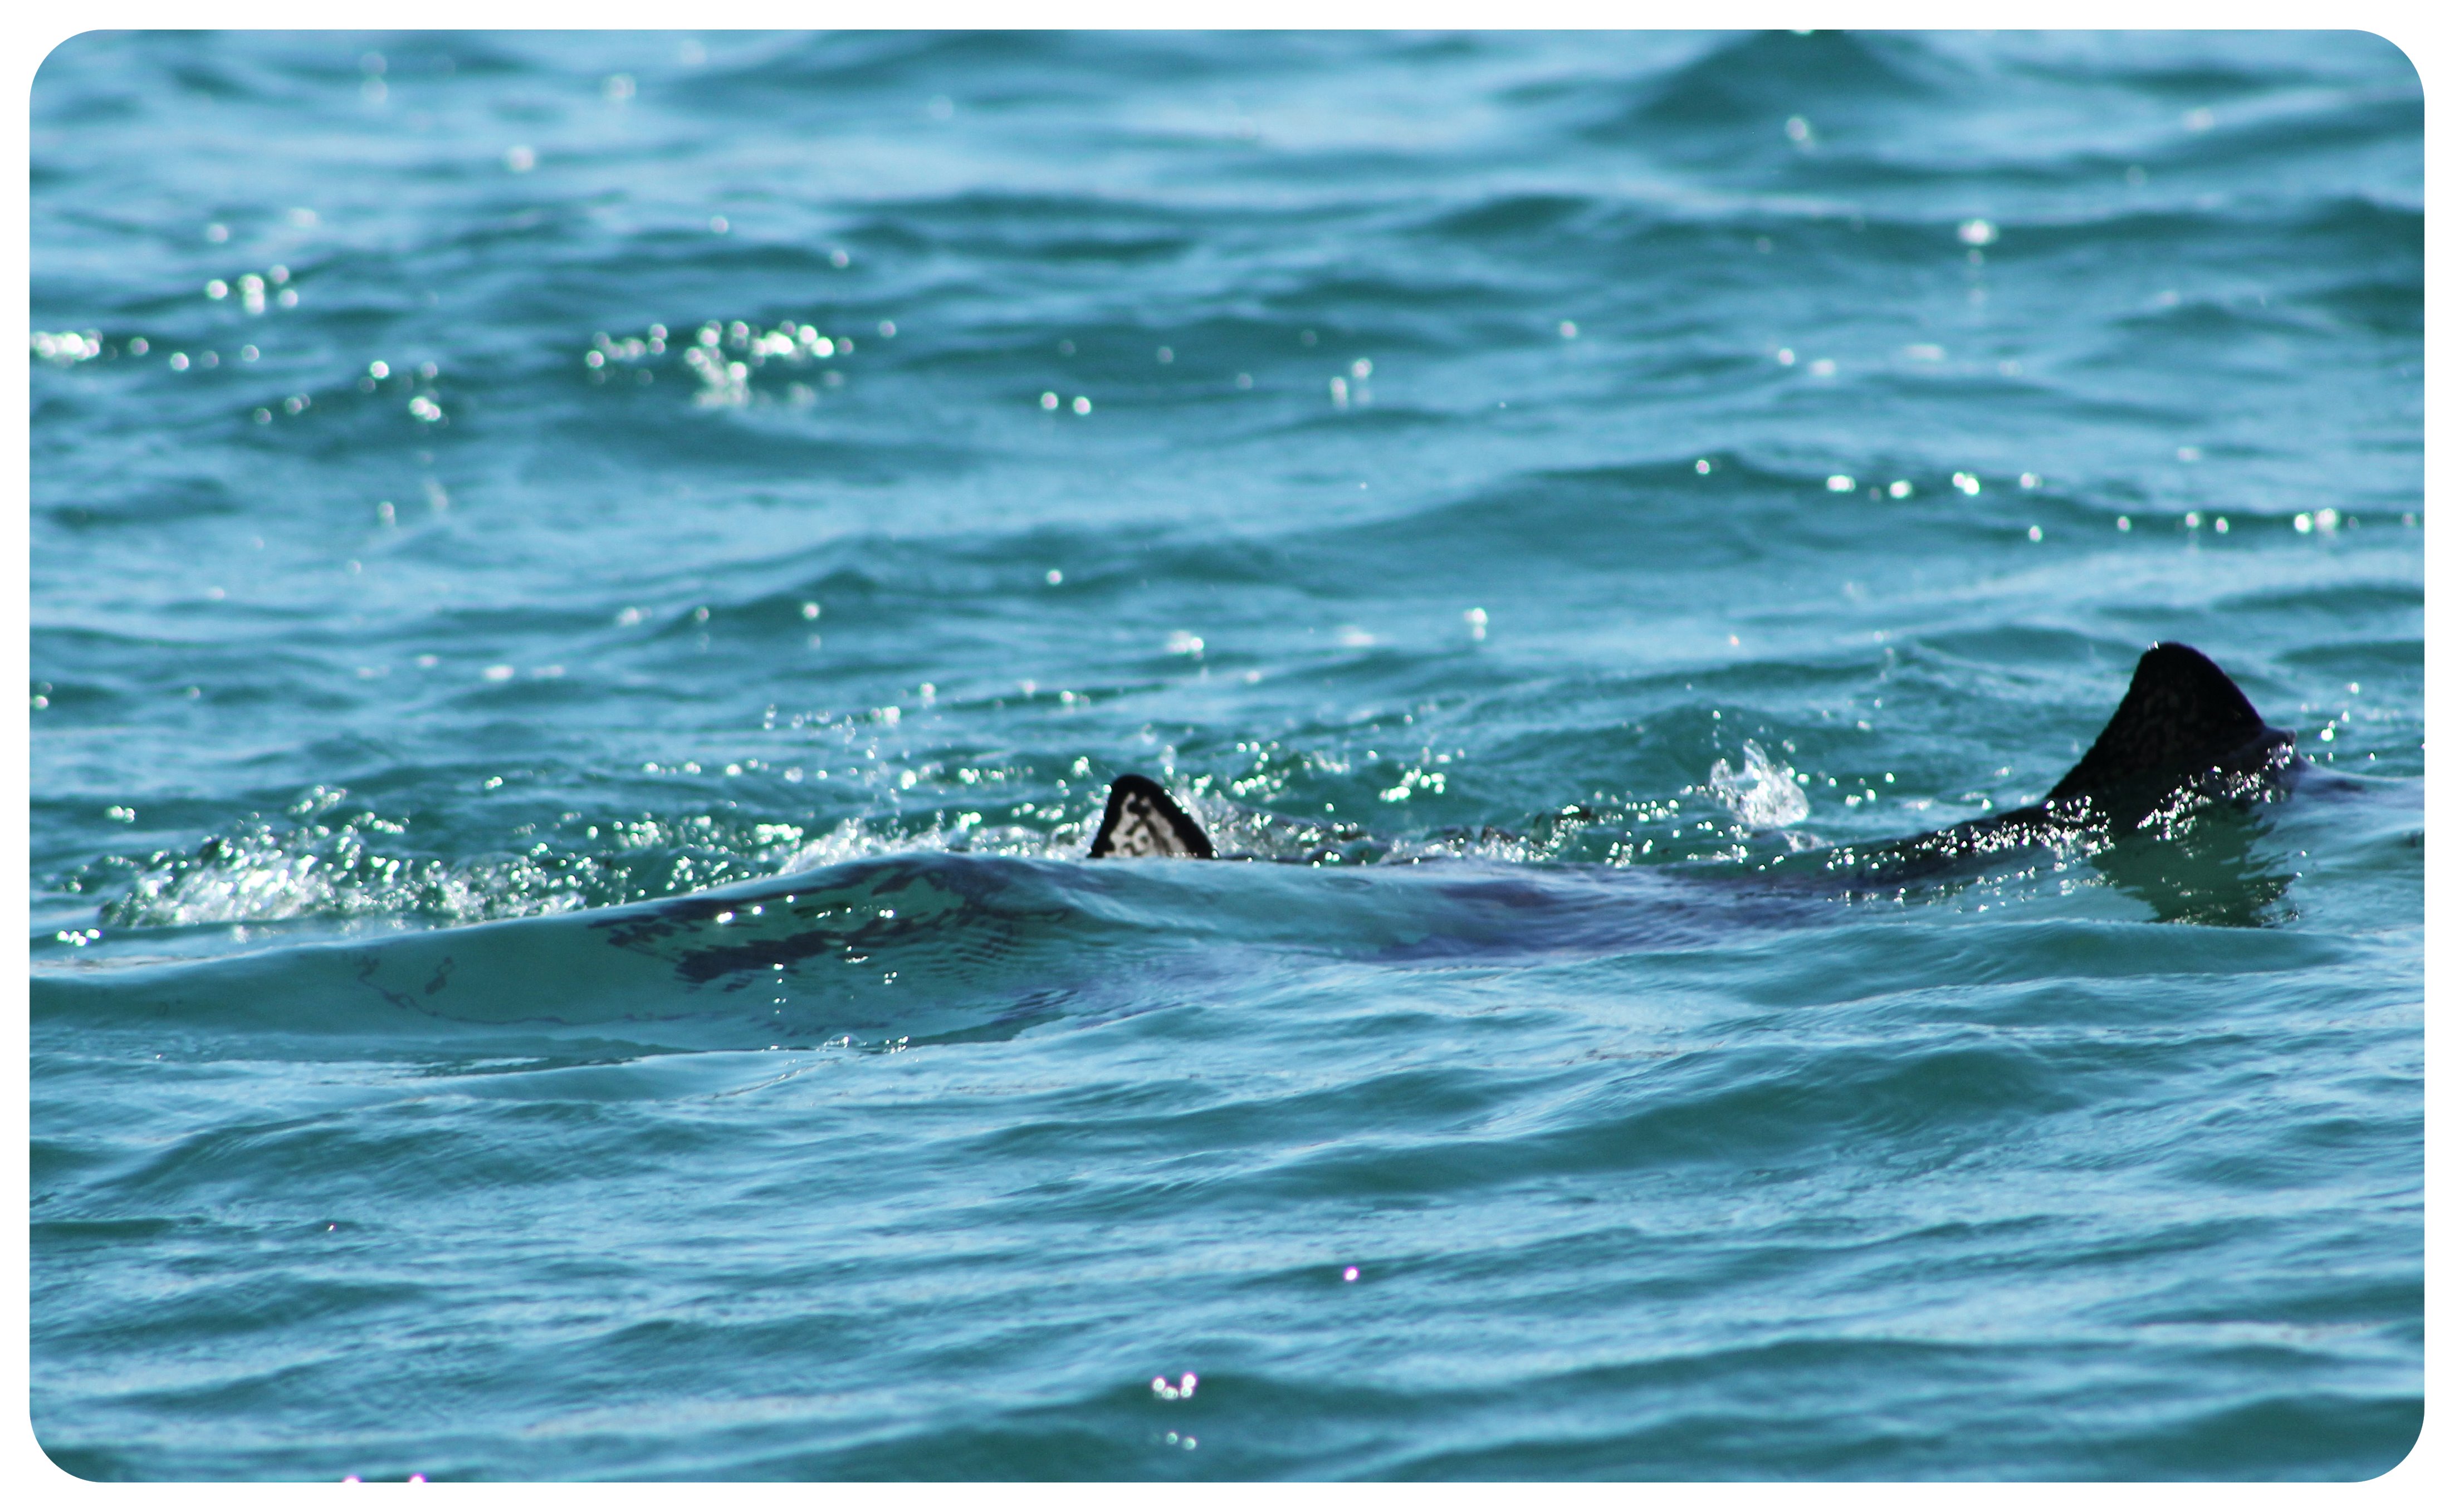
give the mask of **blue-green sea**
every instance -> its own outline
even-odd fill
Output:
[[[43,61],[30,95],[30,1421],[56,1463],[86,1479],[2318,1479],[2377,1477],[2412,1447],[2423,1417],[2423,93],[2412,64],[2372,34],[81,34]],[[1817,857],[2034,803],[2088,747],[2155,641],[2208,654],[2305,758],[2290,796],[1866,888]],[[1242,862],[1082,860],[1112,777],[1159,780]]]

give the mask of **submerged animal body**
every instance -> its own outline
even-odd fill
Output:
[[[339,994],[367,995],[392,1012],[585,1037],[618,1031],[676,1045],[815,1044],[849,1036],[874,1046],[1012,1035],[1056,1016],[1079,1020],[1146,1008],[1154,977],[1181,988],[1288,949],[1427,965],[1723,944],[1744,931],[1815,925],[1833,891],[1886,893],[2016,847],[2129,828],[2154,833],[2192,803],[2268,796],[2295,767],[2291,735],[2268,727],[2226,675],[2189,647],[2160,644],[2142,656],[2124,699],[2092,747],[2040,804],[1889,844],[1798,854],[1743,875],[1490,867],[1433,873],[1392,867],[1364,887],[1320,888],[1275,868],[1229,878],[1209,868],[1139,877],[1032,858],[927,853],[877,857],[613,908],[316,946],[286,958],[305,1014]],[[2096,862],[2166,917],[2219,921],[2251,917],[2270,900],[2266,875],[2195,875],[2168,855],[2126,858],[2107,845]],[[1158,783],[1131,775],[1116,779],[1090,853],[1094,858],[1216,858],[1212,837]],[[257,956],[209,967],[230,980],[201,997],[251,1002]],[[197,990],[179,974],[166,978],[161,1011],[174,1011]],[[1153,931],[1143,911],[1157,898],[1170,926]]]
[[[2116,835],[2152,826],[2199,802],[2253,798],[2277,793],[2297,763],[2292,734],[2267,725],[2232,679],[2203,653],[2178,642],[2162,642],[2142,653],[2124,697],[2090,749],[2037,804],[1884,845],[1858,857],[1865,870],[1899,878],[1946,867],[1963,858],[2090,832]],[[1207,834],[1155,781],[1130,773],[1116,779],[1088,857],[1214,858],[1217,854]]]

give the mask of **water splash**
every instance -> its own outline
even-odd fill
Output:
[[[933,815],[925,830],[855,816],[840,821],[831,830],[802,844],[776,869],[779,874],[791,874],[852,861],[919,853],[959,854],[1042,859],[1080,859],[1088,845],[1088,826],[1083,820],[1061,822],[1045,831],[1019,824],[988,824],[979,813],[959,811],[951,815]]]
[[[101,919],[116,928],[166,927],[297,919],[413,916],[453,923],[574,910],[600,902],[602,866],[582,861],[558,865],[550,857],[519,857],[456,862],[380,854],[368,844],[380,831],[352,823],[277,832],[266,826],[207,840],[191,855],[158,855],[135,865],[125,893],[102,906]]]
[[[572,815],[556,834],[517,850],[453,858],[415,855],[407,823],[365,812],[283,826],[256,819],[204,840],[194,851],[104,858],[70,878],[73,891],[113,895],[99,909],[100,921],[115,929],[262,923],[296,919],[411,919],[455,924],[568,912],[686,893],[785,871],[805,837],[798,825],[746,822],[720,813],[609,820]]]
[[[1791,770],[1775,762],[1758,743],[1750,739],[1741,746],[1742,766],[1734,770],[1725,758],[1716,760],[1709,774],[1708,789],[1740,824],[1753,829],[1780,828],[1806,818],[1810,804]]]

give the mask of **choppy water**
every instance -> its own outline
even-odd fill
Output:
[[[46,62],[32,93],[31,1409],[40,1441],[87,1477],[2370,1477],[2402,1458],[2422,1417],[2422,98],[2411,66],[2371,36],[78,37]],[[2156,638],[2207,650],[2318,768],[2289,801],[2096,853],[2029,854],[1874,900],[1763,885],[1779,855],[1929,829],[2035,798],[2085,746]],[[1317,865],[1081,864],[1085,820],[1121,770],[1167,780],[1233,847]]]

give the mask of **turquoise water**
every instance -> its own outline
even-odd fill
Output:
[[[1886,37],[1776,36],[80,36],[45,63],[31,98],[31,1420],[52,1457],[91,1478],[2368,1478],[2401,1460],[2422,1419],[2422,100],[2411,66],[2371,36]],[[2310,760],[2289,799],[1858,896],[1770,881],[1815,848],[1915,834],[2035,800],[2087,746],[2155,639],[2207,651]],[[1081,863],[1109,777],[1159,777],[1233,850],[1313,864]]]

